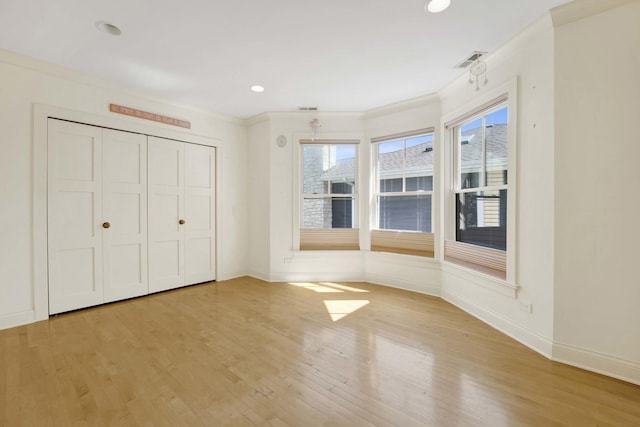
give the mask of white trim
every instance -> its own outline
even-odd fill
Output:
[[[218,277],[213,281],[210,282],[216,282],[227,281],[243,277],[250,275],[244,271],[235,271],[237,272],[232,272],[227,275]]]
[[[11,313],[0,316],[0,330],[6,329],[10,328],[24,325],[32,323],[37,320],[35,318],[35,313],[33,310],[23,311],[24,312]]]
[[[504,185],[479,187],[460,189],[455,190],[456,195],[457,194],[471,193],[480,192],[486,192],[493,191],[508,190],[508,185]]]
[[[440,98],[438,94],[430,94],[422,96],[379,107],[367,111],[363,114],[363,118],[367,120],[404,112],[409,110],[431,105],[435,102],[439,102]]]
[[[302,216],[304,197],[302,193],[303,169],[302,141],[311,139],[312,135],[307,132],[295,132],[292,138],[293,144],[292,162],[293,160],[292,175],[292,189],[293,193],[292,198],[292,251],[296,252],[300,251],[300,231],[302,228]],[[353,193],[344,196],[354,198],[354,203],[356,210],[352,227],[358,229],[362,218],[362,208],[359,195],[361,184],[360,182],[361,178],[360,174],[362,160],[361,149],[361,143],[354,144],[356,151],[356,158],[354,176],[355,184]],[[339,141],[352,140],[363,141],[363,135],[358,132],[340,132],[336,133],[328,132],[323,132],[322,137],[322,141],[328,141],[335,140]],[[324,142],[327,146],[332,144]],[[274,113],[268,113],[269,117]],[[293,113],[298,116],[301,113]],[[307,253],[315,251],[304,251]]]
[[[519,198],[518,173],[519,118],[518,105],[519,81],[518,76],[505,85],[509,94],[507,103],[509,119],[508,130],[508,183],[507,206],[507,243],[506,247],[507,257],[507,274],[506,279],[508,283],[514,284],[518,283],[517,246],[517,232],[518,202]]]
[[[427,283],[398,279],[391,276],[375,274],[366,274],[366,282],[382,286],[413,292],[436,297],[441,297],[441,287],[432,283]]]
[[[498,107],[507,103],[509,94],[505,92],[485,103],[477,105],[474,107],[467,110],[462,114],[444,123],[445,130],[447,129],[460,126],[468,122],[473,122],[479,118],[499,109]]]
[[[635,384],[640,386],[640,364],[635,362],[626,360],[568,345],[555,342],[553,345],[553,353],[552,360],[611,377]]]
[[[424,128],[408,131],[400,132],[388,135],[379,136],[370,138],[370,143],[374,144],[379,143],[392,142],[396,140],[401,139],[405,140],[405,147],[406,145],[406,139],[412,138],[418,136],[429,135],[433,135],[434,131],[434,127],[432,126],[430,127]]]
[[[271,282],[270,278],[268,273],[260,272],[259,272],[255,270],[251,270],[245,275],[247,276],[261,280],[267,282]]]
[[[551,358],[553,344],[551,340],[527,328],[512,321],[508,318],[485,307],[482,307],[470,301],[443,290],[442,294],[442,298],[492,327],[512,338],[547,358]]]
[[[215,205],[217,210],[220,205],[222,168],[222,158],[221,139],[213,138],[142,123],[133,122],[109,115],[102,116],[43,104],[34,104],[33,111],[33,151],[32,158],[33,172],[32,195],[33,211],[32,224],[33,234],[32,238],[33,250],[33,301],[35,322],[49,318],[48,297],[47,234],[47,125],[49,117],[82,123],[107,128],[139,133],[147,135],[177,140],[216,148],[216,186]],[[216,277],[223,277],[221,262],[223,234],[222,215],[216,214]]]
[[[443,274],[449,274],[469,283],[481,286],[485,288],[499,293],[505,296],[515,299],[517,298],[517,294],[520,287],[519,285],[515,285],[495,277],[442,259],[441,264],[441,270]]]
[[[379,228],[380,216],[380,197],[421,196],[431,196],[431,216],[430,233],[435,234],[434,215],[434,193],[436,177],[435,174],[435,158],[436,136],[435,127],[433,126],[412,131],[400,132],[392,135],[370,138],[370,175],[369,179],[370,185],[370,189],[369,193],[371,198],[369,217],[370,221],[370,231],[375,230],[386,230]],[[393,174],[402,180],[402,191],[396,192],[380,192],[380,183],[379,150],[373,146],[388,142],[392,142],[402,138],[403,145],[402,150],[404,152],[401,172]],[[406,164],[407,139],[418,136],[425,136],[430,134],[433,151],[432,152],[433,159],[431,168],[425,167],[425,171],[428,173],[430,168],[431,175],[420,175],[408,176]],[[432,180],[431,186],[432,190],[424,190],[406,191],[406,179],[410,177],[424,177],[431,176]],[[413,231],[411,230],[395,230],[398,231]]]
[[[323,281],[328,282],[334,281],[335,282],[365,282],[365,278],[364,273],[357,271],[355,272],[342,272],[338,273],[330,272],[275,272],[270,275],[270,282],[319,282]]]
[[[491,101],[499,98],[507,94],[506,105],[509,110],[508,139],[508,164],[509,168],[507,206],[507,266],[506,281],[514,286],[518,282],[517,259],[517,229],[518,187],[517,178],[518,154],[517,150],[518,142],[518,96],[519,80],[517,76],[504,83],[478,96],[469,102],[444,114],[441,118],[441,129],[445,129],[443,139],[448,142],[443,147],[446,152],[441,159],[444,163],[444,174],[443,193],[440,200],[444,201],[442,232],[435,248],[442,250],[446,239],[455,240],[455,199],[453,195],[457,187],[456,163],[452,161],[459,151],[454,149],[454,137],[453,132],[456,128],[445,128],[445,124],[465,115],[469,111],[475,111],[479,106],[488,105]],[[442,259],[442,255],[437,255]]]
[[[148,92],[101,78],[96,76],[30,57],[19,53],[13,52],[0,48],[0,63],[4,63],[10,66],[22,68],[77,84],[82,84],[103,90],[107,93],[116,92],[136,98],[140,98],[157,103],[163,106],[167,106],[196,113],[210,118],[219,120],[238,125],[244,125],[245,119],[223,114],[185,104],[176,102],[172,102],[166,98],[161,98]],[[108,110],[109,101],[105,102],[106,110]]]

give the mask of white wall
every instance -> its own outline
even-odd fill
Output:
[[[443,117],[461,111],[467,105],[517,78],[517,117],[510,116],[510,126],[517,125],[517,187],[510,190],[509,197],[516,196],[516,234],[515,285],[519,287],[516,291],[506,283],[468,272],[453,265],[444,265],[442,275],[442,294],[444,298],[470,312],[543,354],[551,355],[553,335],[553,307],[554,227],[553,214],[554,192],[554,128],[553,27],[548,14],[487,58],[489,83],[478,91],[468,81],[468,76],[463,76],[440,91]],[[532,313],[520,309],[520,303],[532,305]]]
[[[576,20],[567,19],[566,14],[557,18],[555,46],[556,112],[555,254],[555,340],[554,357],[569,363],[640,383],[640,277],[638,271],[640,228],[638,223],[640,175],[638,164],[640,157],[640,1],[635,0],[612,9]],[[580,16],[586,7],[567,11]]]
[[[47,213],[34,211],[32,193],[33,186],[32,169],[34,151],[34,104],[44,104],[76,112],[127,130],[137,130],[160,136],[182,136],[214,139],[219,149],[220,184],[217,211],[220,220],[218,268],[219,279],[245,274],[247,267],[246,254],[248,246],[247,217],[247,197],[246,130],[239,121],[169,104],[105,82],[4,51],[0,51],[0,200],[0,219],[3,225],[0,229],[0,328],[34,321],[34,252],[33,239],[46,241],[46,236],[33,236],[33,223]],[[108,113],[108,103],[116,103],[191,121],[193,129],[187,130]]]
[[[248,155],[249,173],[249,227],[250,243],[248,255],[249,259],[249,275],[265,280],[269,280],[270,272],[270,196],[271,192],[270,183],[271,158],[270,149],[270,127],[267,115],[261,115],[250,122],[248,133],[249,145]]]

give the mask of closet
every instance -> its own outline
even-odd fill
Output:
[[[213,236],[214,224],[214,200],[213,196],[215,155],[213,148],[153,137],[149,137],[149,242],[151,255],[149,265],[150,279],[149,292],[156,292],[190,284],[211,280],[214,275],[215,244]]]
[[[48,255],[49,313],[54,314],[192,284],[215,280],[215,192],[215,148],[53,119],[48,120]]]

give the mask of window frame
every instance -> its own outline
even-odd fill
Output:
[[[506,98],[504,101],[479,112],[467,118],[460,123],[452,127],[453,145],[454,154],[453,159],[454,163],[453,167],[454,175],[454,188],[456,204],[462,194],[471,193],[498,192],[502,190],[507,191],[507,205],[510,191],[507,178],[507,184],[491,185],[487,185],[487,129],[486,117],[502,109],[507,108],[507,117],[510,117]],[[480,180],[478,187],[468,187],[462,188],[462,169],[463,165],[462,158],[461,127],[479,119],[482,119],[481,128],[482,147],[481,151],[480,172],[479,176]],[[460,241],[457,234],[459,229],[456,221],[456,233],[455,240],[458,242],[479,246],[483,245]],[[507,176],[509,176],[509,165],[507,161]],[[508,130],[509,122],[507,122],[507,132]],[[456,208],[456,218],[458,213]],[[503,250],[496,248],[492,248],[498,250]]]
[[[442,197],[444,202],[442,215],[443,238],[438,241],[438,250],[443,260],[493,277],[512,285],[517,282],[517,178],[517,151],[518,117],[517,101],[518,79],[514,78],[509,81],[476,97],[473,101],[443,116],[442,121],[446,144],[440,158],[445,169]],[[504,251],[472,244],[456,241],[457,223],[457,213],[456,206],[458,194],[465,192],[474,192],[495,189],[496,186],[486,186],[470,189],[460,189],[459,165],[456,131],[459,126],[478,117],[499,109],[507,105],[509,118],[507,133],[508,161],[508,181],[505,185],[507,192],[507,208],[506,247]],[[494,266],[496,262],[501,262],[504,267],[502,271]]]
[[[435,195],[437,177],[436,172],[436,153],[435,148],[436,142],[435,127],[429,127],[395,134],[371,138],[371,153],[372,187],[371,196],[373,200],[370,231],[371,237],[371,251],[389,252],[433,258],[434,257]],[[403,154],[407,151],[407,139],[430,135],[432,139],[432,181],[431,190],[418,190],[406,191],[406,172],[405,155],[403,155],[402,184],[402,191],[388,192],[380,192],[380,183],[379,144],[401,140],[403,144]],[[427,232],[412,230],[386,229],[380,228],[380,199],[384,197],[431,196],[431,222],[430,226],[431,232]]]
[[[296,199],[294,213],[294,233],[293,250],[297,251],[320,250],[359,250],[359,228],[361,211],[360,190],[360,138],[344,137],[319,139],[297,138],[296,151],[295,155],[296,159],[294,171],[295,180],[293,185]],[[353,192],[349,194],[337,193],[332,193],[330,184],[327,193],[304,193],[304,145],[332,146],[345,145],[353,145],[355,149],[354,170],[354,181]],[[336,198],[352,199],[352,228],[304,228],[304,206],[305,200],[316,199],[327,199],[332,200]]]

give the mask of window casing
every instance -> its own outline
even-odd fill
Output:
[[[302,169],[301,178],[301,203],[300,250],[325,249],[359,249],[357,187],[358,141],[333,141],[329,140],[317,141],[301,140]]]
[[[454,128],[456,155],[456,241],[502,250],[506,250],[508,173],[508,106],[500,105],[492,110],[483,113],[478,117],[469,120]]]
[[[447,187],[445,224],[447,225],[443,248],[444,259],[511,282],[515,281],[515,252],[509,248],[515,248],[515,200],[514,187],[515,175],[516,123],[510,123],[510,117],[515,117],[516,103],[516,82],[503,86],[506,91],[494,98],[485,98],[486,102],[466,111],[444,124],[449,136],[451,145],[445,152],[445,158],[451,167]]]
[[[433,257],[432,210],[434,163],[433,147],[434,139],[433,129],[422,129],[422,130],[373,139],[374,168],[375,172],[374,195],[376,203],[376,213],[372,236],[372,250]]]

